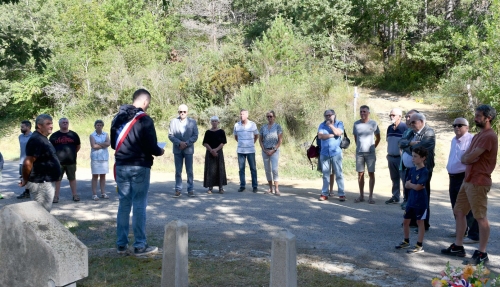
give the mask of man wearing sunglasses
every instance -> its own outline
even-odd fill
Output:
[[[430,185],[433,169],[435,165],[434,159],[435,153],[435,131],[427,125],[425,116],[421,113],[414,113],[410,118],[410,126],[413,130],[407,136],[402,138],[399,142],[399,146],[405,151],[403,154],[403,164],[408,168],[412,167],[411,151],[418,147],[423,147],[428,151],[428,155],[426,159],[425,166],[428,170],[428,179],[425,186],[427,192],[428,202],[427,218],[425,220],[425,230],[427,231],[430,227],[429,221],[430,215],[430,208],[429,203],[431,190]],[[416,224],[412,218],[411,226]]]
[[[446,168],[449,174],[449,194],[452,207],[452,212],[455,205],[457,196],[465,176],[466,165],[461,162],[461,157],[469,147],[472,141],[473,135],[469,133],[469,122],[464,118],[456,118],[452,126],[456,136],[452,139],[448,161]],[[464,244],[468,244],[477,243],[479,240],[479,231],[477,222],[474,218],[471,210],[466,217],[467,218],[468,232],[466,230],[464,237],[467,236],[463,241]],[[456,233],[452,233],[450,237],[456,237]]]
[[[400,108],[396,108],[391,110],[389,116],[392,124],[388,126],[386,135],[387,147],[387,154],[388,166],[392,183],[392,197],[388,200],[384,202],[387,204],[396,204],[400,202],[401,188],[401,178],[399,168],[401,160],[401,152],[398,143],[407,129],[407,125],[402,122],[402,112]]]
[[[181,196],[182,187],[182,172],[183,164],[185,161],[187,177],[187,189],[189,197],[194,197],[193,176],[193,164],[194,144],[198,138],[198,130],[196,120],[187,117],[188,113],[188,108],[186,104],[181,104],[178,109],[179,116],[171,120],[169,128],[168,138],[173,144],[173,149],[175,168],[175,191],[174,198],[177,198]]]

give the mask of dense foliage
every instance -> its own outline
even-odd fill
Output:
[[[419,0],[309,0],[238,0],[200,1],[54,0],[13,1],[2,0],[0,9],[0,113],[16,117],[32,117],[42,111],[58,115],[83,116],[87,114],[106,115],[114,113],[119,105],[130,101],[130,94],[138,87],[147,87],[154,96],[150,112],[158,121],[166,121],[174,115],[177,104],[188,103],[193,114],[203,120],[213,114],[224,115],[223,123],[227,129],[236,118],[240,108],[248,108],[252,114],[262,114],[265,110],[274,109],[291,135],[302,138],[317,124],[317,111],[332,106],[344,113],[348,108],[349,83],[356,82],[397,91],[433,93],[449,99],[456,110],[470,110],[465,84],[471,84],[474,100],[500,107],[498,78],[499,74],[499,0]]]

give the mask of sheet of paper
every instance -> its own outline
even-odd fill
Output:
[[[166,142],[158,142],[157,144],[160,148],[164,149],[166,145]]]

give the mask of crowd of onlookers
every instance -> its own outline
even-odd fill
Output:
[[[115,165],[112,169],[117,186],[119,201],[117,220],[117,253],[128,252],[129,215],[133,208],[134,254],[141,255],[156,252],[157,248],[147,244],[145,232],[147,199],[150,180],[150,170],[155,156],[163,156],[165,143],[158,143],[153,120],[146,113],[152,97],[147,90],[139,89],[132,95],[133,104],[121,106],[111,125],[110,133],[104,132],[104,121],[98,120],[94,122],[95,131],[89,135],[92,181],[92,200],[109,199],[105,191],[106,175],[110,172],[108,147],[115,150]],[[452,140],[447,166],[450,200],[456,221],[455,241],[449,248],[441,250],[443,254],[466,257],[463,244],[479,242],[479,247],[471,258],[476,263],[488,261],[486,248],[489,236],[489,226],[486,214],[487,208],[487,193],[491,186],[491,173],[495,167],[498,144],[497,136],[490,126],[496,115],[496,111],[488,105],[482,105],[476,108],[474,122],[480,132],[473,137],[469,132],[469,122],[464,118],[456,118],[452,124],[455,136]],[[392,185],[391,196],[385,204],[400,204],[404,211],[403,222],[404,239],[395,249],[410,248],[410,227],[417,227],[418,239],[410,253],[423,253],[423,242],[425,231],[429,230],[431,181],[433,171],[436,140],[434,130],[427,124],[425,114],[413,109],[404,114],[398,107],[389,112],[391,123],[386,130],[387,160]],[[21,176],[20,186],[26,188],[17,198],[33,198],[50,212],[53,203],[58,203],[62,178],[66,173],[74,201],[80,201],[76,186],[76,163],[81,144],[79,135],[69,129],[69,119],[59,118],[59,130],[52,134],[53,124],[50,115],[42,114],[35,119],[35,131],[31,132],[31,124],[28,120],[21,123],[19,172]],[[284,131],[276,121],[276,113],[271,110],[266,113],[267,123],[258,128],[256,124],[248,118],[248,110],[241,109],[240,120],[234,125],[233,134],[237,144],[239,172],[239,192],[246,191],[245,167],[247,161],[250,168],[252,191],[257,193],[256,142],[260,145],[268,187],[266,194],[280,195],[279,184],[278,164]],[[342,167],[343,153],[341,146],[342,138],[345,134],[345,127],[332,108],[324,111],[324,121],[318,126],[317,135],[319,150],[318,169],[322,174],[323,184],[319,201],[330,200],[334,195],[333,186],[336,178],[338,198],[341,202],[346,200]],[[374,204],[376,151],[381,139],[378,124],[370,118],[370,108],[364,104],[360,109],[360,119],[353,124],[352,131],[356,147],[355,156],[359,193],[353,202]],[[178,117],[171,120],[168,134],[174,156],[175,172],[175,198],[181,197],[183,188],[182,173],[184,165],[187,175],[187,196],[194,197],[193,161],[194,145],[198,138],[197,122],[188,116],[188,107],[183,104],[178,107]],[[223,194],[227,182],[223,149],[227,141],[225,131],[219,128],[219,118],[213,115],[210,119],[211,128],[206,131],[203,138],[205,153],[203,185],[211,195],[218,186],[218,193]],[[368,198],[364,192],[366,168],[368,172]],[[3,160],[0,152],[0,181]],[[99,181],[100,195],[96,194]]]

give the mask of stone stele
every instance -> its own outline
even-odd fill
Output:
[[[75,282],[88,276],[88,248],[79,240],[53,216],[46,211],[43,207],[33,201],[4,206],[0,211],[0,286],[31,286],[35,287],[76,286]]]

